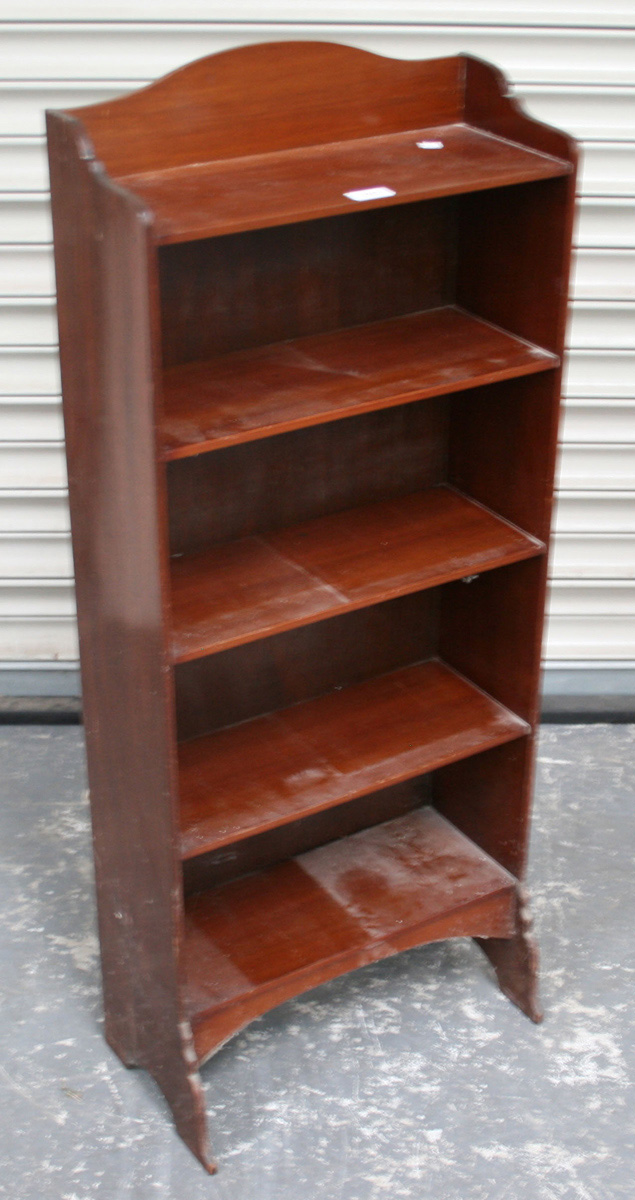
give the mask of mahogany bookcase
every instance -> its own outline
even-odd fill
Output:
[[[132,95],[48,118],[63,390],[107,1038],[125,1064],[146,1067],[166,1095],[182,1138],[211,1171],[198,1066],[234,1033],[263,1011],[331,977],[414,945],[452,936],[474,936],[492,962],[502,990],[536,1021],[536,956],[523,892],[575,183],[575,143],[523,113],[497,69],[466,55],[425,62],[396,61],[339,45],[300,42],[252,46],[205,58]]]

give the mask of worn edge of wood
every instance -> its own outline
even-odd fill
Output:
[[[144,940],[144,922],[116,911],[129,895],[143,902],[134,870],[118,901],[116,883],[121,869],[125,877],[125,859],[102,846],[99,829],[114,828],[121,810],[100,796],[105,777],[99,765],[101,728],[107,710],[89,684],[83,703],[94,715],[87,720],[88,771],[93,777],[90,794],[96,842],[96,869],[103,882],[98,889],[102,927],[100,940],[109,964],[105,971],[106,1037],[126,1066],[144,1065],[164,1093],[182,1139],[211,1174],[217,1169],[208,1149],[205,1103],[194,1052],[192,1030],[185,1011],[183,979],[177,962],[183,927],[183,901],[176,844],[177,820],[173,701],[171,697],[171,669],[165,655],[165,547],[161,545],[162,514],[151,506],[160,493],[153,386],[154,370],[146,373],[148,413],[145,434],[149,452],[145,466],[155,480],[148,502],[148,520],[155,525],[155,542],[159,558],[155,580],[163,616],[158,618],[153,634],[164,650],[150,667],[161,677],[150,698],[164,735],[158,770],[165,770],[164,817],[172,826],[172,837],[158,852],[171,855],[171,880],[159,870],[169,926],[168,943],[172,948],[170,981],[161,976],[160,995],[174,1011],[173,1017],[152,1003],[153,988],[140,988],[140,975],[128,998],[131,1025],[122,1042],[112,1018],[121,992],[116,980],[121,956],[139,958],[134,943]],[[108,338],[116,342],[117,331],[98,318],[108,311],[108,277],[99,260],[107,250],[109,264],[117,259],[119,230],[106,224],[103,213],[94,251],[93,221],[97,227],[99,206],[111,206],[131,238],[143,243],[128,299],[138,325],[146,325],[141,337],[142,349],[153,358],[152,285],[153,263],[152,216],[133,194],[118,185],[95,159],[92,146],[79,121],[71,114],[54,110],[46,112],[52,182],[52,196],[63,381],[64,411],[68,437],[82,409],[98,412],[107,404],[109,389],[126,388],[128,382],[103,377],[102,355],[118,363]],[[73,480],[86,475],[80,436],[68,441],[69,488],[74,525],[74,556],[81,590],[83,505]],[[100,657],[100,636],[91,634],[91,624],[99,625],[99,615],[78,601],[82,673],[92,672],[93,659]],[[78,304],[91,331],[83,352],[88,379],[77,381],[77,355],[69,330],[78,314]],[[74,172],[77,180],[74,198],[82,208],[82,219],[71,226],[64,208],[66,176]],[[83,260],[84,295],[77,293],[71,254]],[[126,638],[135,640],[134,620],[125,633],[125,617],[120,635],[124,654]],[[127,815],[119,835],[124,845],[129,832]],[[138,818],[143,825],[143,797],[137,801]],[[157,796],[153,791],[151,810],[156,815]],[[154,886],[148,899],[155,905],[157,897]],[[157,1046],[155,1023],[164,1042]],[[144,295],[134,298],[135,283]],[[115,934],[124,940],[118,951]]]

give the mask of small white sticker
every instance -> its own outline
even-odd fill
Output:
[[[395,191],[389,188],[382,186],[351,191],[344,193],[344,196],[354,201],[360,202],[373,200],[390,197],[396,195]]]
[[[433,141],[435,140],[427,141],[423,140],[416,143],[419,148],[426,149],[439,149],[443,148],[444,144],[442,141]]]

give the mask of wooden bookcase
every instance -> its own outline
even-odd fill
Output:
[[[336,44],[256,45],[203,59],[132,95],[48,118],[64,402],[107,1037],[125,1064],[147,1067],[166,1094],[181,1136],[210,1170],[198,1066],[231,1035],[271,1006],[342,972],[435,938],[477,937],[508,996],[537,1021],[536,961],[521,882],[525,867],[575,180],[575,148],[569,137],[527,117],[493,67],[467,56],[424,62],[394,61]]]

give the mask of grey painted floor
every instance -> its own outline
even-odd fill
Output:
[[[221,1200],[546,1200],[609,1200],[635,1197],[635,1126],[633,1016],[635,1005],[635,754],[635,726],[548,727],[543,731],[535,813],[531,879],[537,930],[542,950],[545,1024],[535,1028],[497,992],[480,951],[466,940],[424,947],[332,982],[262,1018],[230,1043],[204,1068],[212,1141],[221,1172],[210,1179],[178,1141],[155,1085],[141,1072],[125,1070],[101,1038],[99,983],[81,730],[67,727],[0,728],[0,851],[3,859],[0,982],[4,1003],[0,1034],[0,1194],[15,1200],[153,1200],[157,1197]]]

